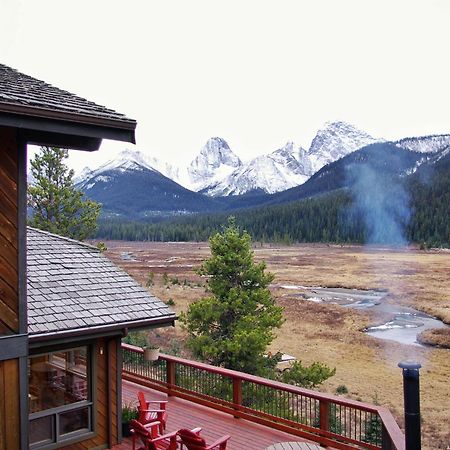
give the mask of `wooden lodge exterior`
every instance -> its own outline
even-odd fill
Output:
[[[0,450],[24,450],[29,448],[30,432],[35,432],[32,448],[83,448],[105,448],[117,442],[118,434],[117,418],[120,413],[120,368],[119,348],[120,338],[126,329],[141,326],[159,326],[173,322],[175,316],[161,305],[142,320],[128,315],[119,320],[110,311],[92,315],[92,323],[80,316],[93,306],[85,303],[85,309],[69,311],[51,302],[67,294],[67,287],[71,287],[73,295],[82,292],[82,283],[74,286],[69,277],[64,280],[58,279],[57,275],[61,265],[75,272],[82,270],[75,262],[39,260],[39,251],[46,253],[44,247],[35,248],[35,273],[28,286],[31,291],[30,308],[27,312],[27,276],[26,177],[27,143],[91,151],[98,150],[103,138],[134,143],[136,122],[116,112],[59,89],[0,64]],[[46,383],[52,389],[45,395],[35,390]],[[44,263],[54,264],[54,269],[42,270]],[[135,298],[141,295],[131,289],[128,295]],[[80,305],[80,297],[75,296],[72,306]],[[64,245],[71,247],[79,245],[73,242],[63,241]],[[44,241],[59,239],[54,236],[46,235]],[[86,265],[85,270],[92,273],[97,269]],[[127,283],[126,274],[121,274],[121,283]],[[109,291],[114,298],[114,288],[108,285]],[[106,275],[117,274],[112,267]],[[94,253],[94,249],[87,249],[84,254]],[[60,282],[59,290],[51,283]],[[100,262],[101,255],[92,259]]]
[[[29,227],[27,231],[27,291],[29,350],[28,366],[29,434],[30,449],[68,448],[72,449],[109,448],[118,443],[121,429],[119,418],[121,414],[121,377],[122,367],[121,338],[131,329],[173,325],[175,315],[165,304],[149,293],[103,255],[96,247]]]

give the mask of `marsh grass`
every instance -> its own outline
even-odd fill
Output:
[[[416,308],[450,323],[450,252],[425,250],[413,248],[403,249],[315,244],[307,245],[275,246],[265,244],[254,248],[256,259],[265,259],[268,269],[276,275],[272,291],[278,303],[284,307],[286,320],[270,350],[275,353],[280,350],[296,357],[306,364],[319,361],[337,369],[336,375],[321,386],[320,390],[334,394],[338,386],[345,385],[350,389],[346,397],[371,403],[375,391],[379,403],[392,411],[399,424],[403,427],[403,399],[401,371],[396,365],[401,359],[416,358],[422,363],[421,376],[421,403],[423,439],[421,448],[430,450],[445,449],[450,442],[450,429],[447,424],[450,407],[449,375],[450,371],[450,349],[407,346],[390,341],[376,339],[361,332],[367,326],[382,320],[368,310],[359,312],[334,305],[318,304],[300,299],[301,289],[282,289],[282,285],[341,287],[364,289],[385,289],[389,291],[386,301]],[[174,300],[173,310],[177,313],[184,311],[189,303],[205,295],[204,280],[193,272],[210,253],[207,243],[164,243],[106,242],[108,249],[105,254],[144,285],[148,271],[155,272],[155,284],[149,290],[163,301]],[[178,324],[175,329],[158,330],[161,334],[161,341],[183,340],[182,332]],[[122,261],[119,254],[124,251],[131,251],[137,256],[138,262]],[[167,290],[163,280],[168,276],[188,281],[173,285]],[[180,347],[180,356],[189,358],[189,353]]]

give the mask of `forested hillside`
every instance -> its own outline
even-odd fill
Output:
[[[323,168],[303,185],[274,195],[249,194],[229,199],[227,207],[214,214],[192,215],[153,222],[124,222],[117,219],[102,219],[97,237],[103,239],[158,241],[204,241],[227,222],[227,217],[234,214],[238,225],[246,229],[256,241],[267,242],[286,242],[382,243],[400,245],[412,242],[432,246],[450,246],[450,153],[448,148],[440,152],[427,155],[398,148],[390,143],[370,145]]]
[[[369,230],[362,210],[356,206],[354,197],[348,189],[342,189],[326,195],[280,205],[235,211],[237,224],[247,230],[255,241],[291,243],[300,242],[368,243],[369,239]],[[409,208],[410,212],[409,221],[404,222],[404,236],[406,242],[413,242],[433,246],[450,246],[450,165],[447,157],[433,175],[431,180],[421,172],[409,180],[404,188],[410,197]],[[104,239],[164,241],[206,241],[212,233],[220,229],[226,222],[229,214],[197,216],[153,224],[136,222],[122,223],[111,221],[102,221],[99,228],[98,237]],[[396,192],[391,192],[392,199],[396,196]]]

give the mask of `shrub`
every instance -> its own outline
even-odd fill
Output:
[[[336,393],[339,394],[347,394],[348,392],[348,388],[344,385],[339,385],[336,389]]]
[[[324,363],[318,362],[314,362],[309,366],[303,366],[301,361],[294,361],[289,368],[282,372],[281,377],[282,381],[286,383],[291,384],[310,389],[313,389],[335,374],[337,369],[332,369]]]

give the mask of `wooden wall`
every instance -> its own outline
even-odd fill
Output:
[[[13,335],[19,333],[18,262],[18,165],[19,151],[15,129],[0,126],[0,336]],[[20,398],[19,359],[7,359],[0,362],[0,450],[18,450],[20,446]],[[0,342],[5,347],[6,343]]]
[[[0,361],[0,450],[18,450],[20,442],[19,438],[20,434],[20,412],[18,388],[17,386],[19,377],[19,365],[18,360],[7,360],[5,361]]]
[[[96,430],[97,434],[94,438],[70,445],[62,448],[65,450],[81,450],[107,448],[118,443],[117,414],[117,373],[116,369],[117,365],[117,339],[112,339],[108,340],[102,339],[98,339],[96,354],[94,358],[97,373],[96,404],[97,413],[96,420]],[[103,354],[99,351],[102,347]]]
[[[0,336],[19,332],[18,303],[18,185],[18,150],[15,129],[0,127]]]
[[[24,150],[18,141],[16,128],[0,127],[0,338],[7,337],[0,345],[5,346],[20,333],[26,333],[26,323],[19,320],[19,271],[24,271],[26,267],[20,267],[19,253],[24,250],[19,248],[19,208],[25,208],[24,204],[19,204],[19,189],[26,190],[25,181],[19,175],[20,162],[25,159]],[[109,340],[99,339],[95,356],[97,385],[96,390],[96,437],[78,444],[72,444],[65,449],[80,450],[109,447],[118,443],[117,411],[119,406],[117,402],[117,346],[118,339],[114,338]],[[4,359],[0,363],[0,450],[18,450],[26,447],[27,438],[25,429],[21,431],[21,398],[25,424],[27,419],[26,402],[26,390],[20,395],[20,379],[21,363],[19,359]],[[26,377],[26,371],[22,365],[23,376]],[[27,354],[22,354],[22,363],[25,359]],[[103,355],[98,351],[103,347]],[[23,185],[19,187],[19,180]]]

